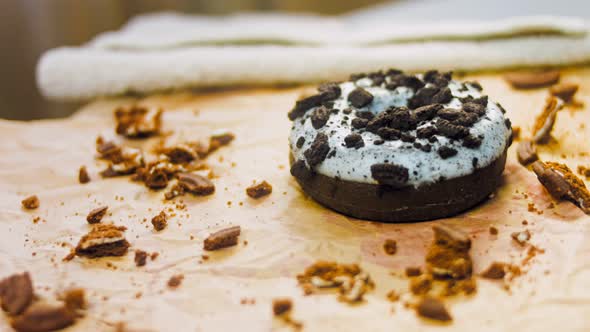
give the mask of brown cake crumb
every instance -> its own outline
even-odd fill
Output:
[[[395,240],[391,239],[387,239],[384,241],[383,248],[384,250],[387,255],[394,255],[397,251],[397,243]]]
[[[23,208],[31,210],[33,209],[37,209],[39,207],[40,203],[38,197],[35,195],[33,195],[26,198],[21,202],[23,207]]]
[[[538,161],[533,164],[533,170],[536,174],[538,179],[552,196],[557,199],[568,199],[582,209],[586,214],[590,214],[590,194],[583,181],[579,178],[564,164],[549,162],[544,163],[540,161]]]
[[[577,169],[578,174],[582,175],[583,176],[588,180],[590,180],[590,167],[588,167],[580,165]]]
[[[228,247],[235,246],[238,242],[238,238],[241,232],[241,226],[233,226],[213,233],[206,238],[204,242],[204,250],[212,251]]]
[[[432,276],[429,274],[423,274],[416,277],[413,277],[410,281],[410,291],[415,295],[424,295],[428,293],[432,288],[433,280]]]
[[[570,83],[563,83],[561,84],[555,85],[550,88],[550,94],[561,99],[565,102],[568,103],[572,101],[575,95],[579,88],[580,87],[576,84]]]
[[[511,234],[512,239],[521,246],[523,246],[530,240],[531,236],[531,234],[529,230],[524,230],[526,231],[515,232]]]
[[[407,267],[405,270],[405,275],[408,277],[413,277],[420,276],[422,273],[422,271],[420,267]]]
[[[79,310],[83,310],[87,308],[86,296],[85,295],[85,290],[81,288],[72,288],[74,289],[69,289],[62,294],[61,297],[65,304],[66,308],[73,311]]]
[[[177,175],[179,190],[187,192],[199,196],[204,196],[213,194],[215,190],[214,184],[207,178],[197,174],[191,173],[179,173]]]
[[[11,315],[17,315],[21,313],[32,303],[33,297],[33,288],[32,281],[28,272],[21,273],[10,276],[0,281],[0,301],[2,310]]]
[[[86,166],[80,166],[78,177],[79,183],[84,184],[90,182],[90,177],[87,171]]]
[[[122,226],[116,226],[112,224],[95,224],[89,233],[83,236],[75,249],[76,255],[90,258],[94,258],[106,256],[122,256],[126,254],[127,250],[130,245],[125,238],[123,234],[126,228]]]
[[[306,269],[303,274],[297,275],[298,283],[307,295],[315,292],[320,289],[327,289],[338,290],[340,294],[338,298],[340,301],[348,303],[355,303],[363,301],[364,294],[374,288],[374,284],[367,273],[362,271],[358,265],[354,264],[340,264],[333,262],[318,261]]]
[[[75,323],[76,314],[63,305],[52,305],[44,303],[38,303],[31,306],[21,315],[15,318],[11,323],[12,327],[19,332],[46,332],[63,329]]]
[[[493,226],[490,226],[489,231],[490,234],[493,235],[498,235],[499,232],[497,228]]]
[[[503,279],[506,274],[506,263],[498,262],[492,262],[489,267],[481,273],[482,278],[493,279]]]
[[[215,134],[210,137],[208,153],[211,153],[216,150],[223,146],[229,145],[235,138],[234,134],[229,132],[225,132],[223,133]]]
[[[391,302],[395,302],[399,301],[400,297],[400,295],[394,290],[390,290],[386,295],[387,300]]]
[[[532,89],[545,87],[550,86],[558,82],[560,77],[560,72],[556,70],[546,70],[544,71],[521,71],[509,73],[504,75],[504,79],[515,89]]]
[[[519,142],[517,149],[517,158],[520,164],[524,166],[527,166],[532,163],[538,160],[537,150],[533,142],[526,140],[522,140],[524,141]]]
[[[247,195],[252,198],[257,199],[268,195],[272,193],[272,187],[267,181],[263,181],[261,182],[255,183],[247,188],[246,191]]]
[[[158,215],[154,216],[151,220],[151,222],[153,226],[156,231],[160,231],[164,230],[167,226],[167,217],[164,211],[162,210]]]
[[[116,129],[116,133],[129,138],[143,138],[159,134],[161,123],[161,116],[163,111],[159,109],[136,105],[133,105],[129,107],[121,107],[115,110]]]
[[[176,288],[180,286],[184,278],[184,275],[180,274],[176,275],[175,275],[170,278],[167,283],[168,287],[172,288]]]
[[[94,209],[89,212],[86,219],[89,224],[95,224],[100,222],[105,215],[108,209],[108,207],[107,206],[103,206]]]
[[[435,235],[435,241],[428,251],[426,258],[427,266],[433,275],[443,277],[449,277],[457,279],[467,278],[471,276],[472,268],[472,262],[468,252],[471,247],[471,241],[468,236],[464,233],[455,229],[442,225],[435,225],[433,228]]]
[[[278,299],[273,299],[272,306],[273,304],[273,312],[275,316],[281,316],[290,312],[292,308],[292,303],[291,299],[287,298],[276,298]]]
[[[147,252],[146,252],[142,250],[136,250],[135,253],[134,260],[137,267],[141,267],[146,265],[147,258],[148,256]]]
[[[533,128],[533,142],[540,144],[546,144],[549,140],[551,136],[551,132],[555,123],[557,112],[562,108],[563,104],[555,97],[547,98],[546,104],[542,112],[538,116],[535,121]]]
[[[443,322],[447,322],[452,321],[452,317],[447,310],[443,302],[433,297],[426,296],[417,304],[416,309],[417,314],[423,317]]]

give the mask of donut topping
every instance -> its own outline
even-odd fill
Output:
[[[394,164],[387,164],[375,164],[371,166],[371,172],[372,176],[378,183],[395,187],[403,187],[407,183],[409,175],[408,169],[402,166]]]

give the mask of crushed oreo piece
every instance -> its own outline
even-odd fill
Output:
[[[390,90],[394,90],[399,87],[407,87],[416,91],[425,86],[424,82],[417,77],[412,75],[406,75],[402,73],[389,73],[388,76],[389,80],[387,84],[386,83],[386,88]]]
[[[299,100],[296,103],[294,107],[288,114],[289,120],[294,120],[299,117],[304,115],[308,110],[314,107],[320,106],[323,101],[324,101],[324,97],[323,93],[319,93]]]
[[[321,163],[326,157],[330,149],[328,141],[328,136],[323,133],[318,133],[315,138],[311,145],[304,153],[305,158],[310,166],[313,167]]]
[[[21,201],[23,208],[30,210],[39,208],[40,202],[37,196],[35,195],[31,195],[33,196],[30,196]]]
[[[249,197],[256,199],[266,196],[272,193],[272,187],[267,181],[263,181],[261,182],[255,183],[247,188],[246,187],[246,192]]]
[[[382,127],[377,130],[376,134],[381,138],[384,140],[396,140],[400,139],[402,134],[399,130],[392,128],[384,127]]]
[[[438,116],[444,119],[451,121],[455,120],[461,116],[462,116],[461,112],[462,111],[457,109],[451,108],[442,108],[444,109],[440,109],[437,113]]]
[[[356,133],[351,133],[344,138],[345,144],[347,148],[353,148],[358,149],[364,147],[365,144],[361,135]]]
[[[362,118],[354,118],[353,120],[352,118],[351,124],[353,128],[358,129],[365,128],[367,125],[369,121],[369,120]]]
[[[321,92],[324,100],[333,100],[340,97],[341,95],[341,89],[338,83],[332,82],[327,82],[329,83],[325,83],[321,84],[318,88],[318,91]]]
[[[2,310],[11,315],[16,315],[20,314],[32,303],[34,295],[32,281],[29,272],[25,272],[21,274],[15,274],[1,280],[0,283],[0,302]]]
[[[537,152],[536,147],[533,142],[526,140],[522,140],[524,141],[519,142],[517,149],[517,158],[520,164],[524,166],[527,166],[532,163],[539,159]]]
[[[65,328],[74,324],[76,319],[76,313],[63,305],[56,305],[44,303],[36,303],[28,308],[22,315],[16,317],[11,323],[12,327],[19,332],[46,332],[64,329]]]
[[[290,170],[290,174],[295,177],[299,179],[306,180],[310,178],[313,174],[313,172],[312,171],[308,169],[304,160],[298,160],[292,164]]]
[[[413,277],[420,276],[422,273],[422,271],[420,267],[406,267],[405,271],[405,275],[408,277]]]
[[[452,123],[447,120],[442,119],[438,119],[435,124],[438,134],[442,135],[449,138],[458,139],[463,138],[469,134],[469,129],[465,127],[460,125],[456,125]]]
[[[153,226],[156,231],[160,231],[164,230],[167,226],[167,216],[165,213],[165,211],[161,211],[158,215],[154,216],[151,220],[151,222]]]
[[[204,241],[204,250],[211,251],[229,247],[234,246],[238,243],[238,238],[241,232],[241,226],[233,226],[213,233],[207,237]]]
[[[223,131],[218,133],[217,133],[210,136],[208,149],[204,155],[202,154],[199,156],[204,157],[209,154],[210,154],[220,148],[220,147],[229,145],[235,138],[235,135],[232,133]]]
[[[123,232],[127,229],[122,226],[117,226],[110,224],[95,224],[89,233],[83,236],[78,243],[75,249],[75,255],[91,258],[94,258],[108,256],[122,256],[126,254],[130,245],[125,238]]]
[[[457,155],[458,151],[456,149],[446,146],[441,146],[437,151],[439,155],[442,159],[447,159],[456,155]]]
[[[103,206],[94,209],[90,211],[86,218],[87,222],[90,224],[94,224],[99,223],[106,214],[107,210],[108,210],[108,206]]]
[[[476,114],[477,116],[481,116],[485,115],[486,111],[486,107],[482,105],[474,102],[467,102],[462,105],[462,110],[467,113]]]
[[[296,147],[299,148],[300,148],[304,145],[305,141],[305,139],[302,135],[301,137],[299,137],[296,143]]]
[[[176,164],[184,164],[189,163],[198,158],[196,151],[189,146],[185,144],[180,144],[175,146],[174,146],[164,150],[163,152],[169,159],[171,163]]]
[[[414,113],[418,121],[424,121],[431,120],[436,116],[438,112],[444,108],[445,107],[441,104],[429,104],[431,105],[421,106],[414,110]]]
[[[375,116],[375,114],[373,112],[369,111],[357,111],[356,114],[357,117],[363,119],[365,119],[369,121],[373,119]]]
[[[452,321],[452,317],[447,310],[443,302],[435,298],[430,296],[426,296],[420,300],[416,307],[417,314],[423,317],[443,322],[447,322]]]
[[[168,183],[168,176],[166,171],[162,169],[156,168],[152,168],[145,176],[144,181],[145,185],[149,188],[153,190],[157,190],[162,189],[166,187]]]
[[[416,92],[410,99],[408,102],[409,108],[415,109],[427,105],[433,104],[433,97],[441,90],[435,87],[423,87]]]
[[[432,84],[438,87],[444,87],[448,86],[449,83],[452,78],[452,74],[451,72],[441,73],[436,70],[430,70],[426,72],[425,72],[423,76],[424,81]]]
[[[392,186],[395,187],[401,187],[405,186],[408,181],[409,177],[409,172],[407,168],[399,165],[386,163],[380,164],[375,164],[371,166],[371,172],[372,176],[379,184]]]
[[[361,108],[366,106],[372,102],[374,98],[372,94],[365,90],[365,89],[358,87],[349,93],[347,99],[351,104],[353,106],[357,108]]]
[[[91,179],[85,166],[81,166],[79,169],[78,175],[78,179],[79,183],[84,184],[90,182]]]
[[[135,252],[134,261],[137,267],[141,267],[146,265],[148,253],[142,250],[136,250]]]
[[[141,106],[135,105],[127,108],[122,107],[115,110],[116,128],[116,133],[124,136],[128,138],[143,138],[159,134],[161,123],[161,116],[163,111],[160,109],[143,107]]]
[[[411,143],[416,141],[416,137],[408,133],[404,132],[402,132],[400,138],[403,142]]]
[[[475,136],[471,134],[470,134],[463,138],[463,143],[462,145],[468,148],[473,149],[477,148],[482,145],[481,144],[483,140],[482,137],[478,136]]]
[[[311,116],[311,121],[312,125],[315,129],[319,129],[323,127],[327,122],[330,116],[330,110],[323,106],[320,106],[314,110]]]
[[[429,126],[422,127],[417,129],[416,134],[418,138],[428,138],[436,134],[437,134],[438,131],[437,131],[436,127],[432,126],[429,125]]]
[[[213,194],[215,190],[215,185],[207,178],[203,176],[197,174],[191,173],[180,173],[176,175],[178,180],[177,184],[185,191],[198,196],[204,196]]]
[[[373,143],[375,145],[380,145],[384,144],[385,141],[381,139],[376,139],[378,140],[374,140]]]

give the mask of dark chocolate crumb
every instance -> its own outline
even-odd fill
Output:
[[[369,121],[373,119],[375,116],[375,114],[373,112],[369,111],[357,111],[356,114],[358,118],[360,118],[365,119]]]
[[[459,152],[455,149],[447,146],[441,146],[437,151],[439,155],[440,155],[442,159],[446,159],[454,156]]]
[[[436,127],[432,126],[426,126],[418,129],[417,128],[416,134],[418,138],[428,138],[438,133]]]
[[[90,182],[90,177],[85,166],[81,166],[79,170],[79,174],[78,177],[79,183],[84,184]]]
[[[100,222],[105,215],[108,209],[108,207],[107,206],[103,206],[94,209],[89,212],[86,219],[89,224],[95,224]]]
[[[371,166],[371,172],[372,176],[378,183],[395,187],[401,187],[405,186],[409,178],[409,173],[407,168],[399,165],[386,163],[380,164],[375,164]]]
[[[147,257],[148,256],[147,252],[146,252],[142,250],[136,250],[135,253],[134,260],[137,267],[141,267],[146,265]]]
[[[359,87],[350,92],[347,99],[351,104],[352,105],[357,108],[361,108],[371,103],[373,99],[373,95],[364,89]]]
[[[304,153],[305,158],[310,166],[313,167],[321,163],[326,157],[330,149],[328,141],[328,136],[323,133],[317,133],[316,137],[311,145]]]
[[[296,147],[299,148],[300,148],[304,145],[305,141],[305,139],[302,135],[301,137],[299,137],[296,143]]]
[[[384,144],[384,140],[380,139],[376,139],[378,140],[374,140],[373,144],[376,145],[380,145]]]
[[[364,147],[364,143],[363,139],[361,135],[356,133],[351,133],[344,138],[345,144],[347,148],[353,148],[358,149],[362,147]]]
[[[472,149],[477,148],[481,145],[482,141],[482,138],[478,136],[476,136],[469,134],[463,140],[463,146],[467,147]]]
[[[229,247],[237,244],[238,240],[241,230],[240,226],[233,226],[213,233],[206,238],[204,242],[204,250],[211,251]]]
[[[418,121],[424,121],[433,119],[437,114],[437,113],[445,107],[441,104],[430,104],[432,105],[428,105],[420,107],[414,110],[414,114],[415,114]]]
[[[367,125],[369,121],[369,120],[362,118],[354,118],[351,122],[352,127],[356,129],[358,129],[365,128]]]
[[[246,190],[247,195],[252,198],[257,199],[268,195],[272,193],[272,186],[266,181],[261,181],[263,182],[256,183],[248,187]]]
[[[311,121],[312,125],[315,129],[319,129],[323,127],[327,122],[330,116],[330,110],[323,106],[316,108],[313,112],[311,116]]]

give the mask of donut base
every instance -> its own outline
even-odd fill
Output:
[[[477,169],[471,174],[426,185],[415,188],[411,186],[399,189],[383,185],[353,182],[333,178],[307,170],[295,177],[304,192],[321,204],[340,213],[356,218],[384,222],[409,222],[429,220],[453,216],[474,206],[486,199],[502,183],[502,174],[506,160],[506,150],[504,153],[486,167]],[[293,164],[293,155],[290,159]]]

